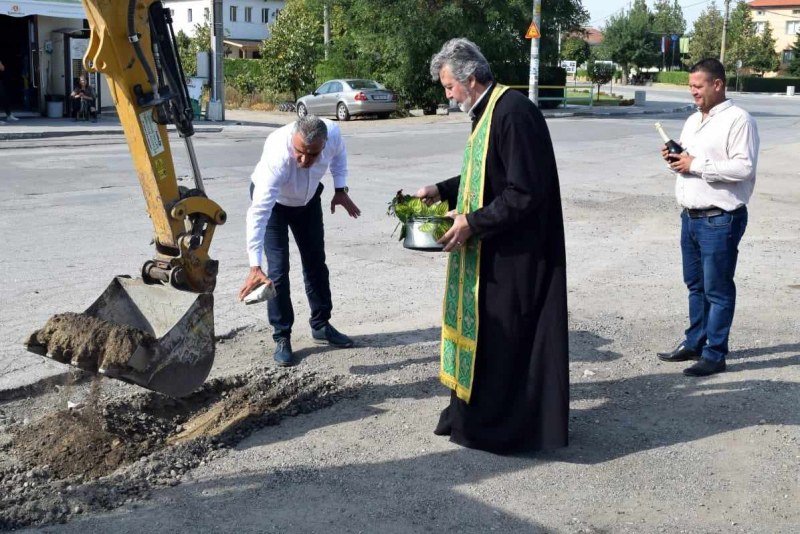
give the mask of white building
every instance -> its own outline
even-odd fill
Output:
[[[262,42],[270,36],[269,26],[285,6],[285,1],[279,0],[223,0],[223,19],[225,55],[229,57],[250,58],[258,58]],[[195,26],[210,21],[212,0],[167,0],[163,4],[172,10],[173,26],[176,34],[181,31],[190,36],[194,36]]]

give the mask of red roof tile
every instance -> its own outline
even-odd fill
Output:
[[[753,8],[767,8],[771,7],[778,8],[790,8],[795,7],[800,8],[800,0],[754,0],[748,3]]]

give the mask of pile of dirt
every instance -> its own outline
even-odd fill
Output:
[[[69,312],[54,315],[47,322],[43,328],[33,333],[25,344],[30,348],[47,353],[54,359],[62,363],[69,363],[87,371],[96,372],[99,367],[110,368],[124,368],[138,346],[149,348],[157,341],[152,335],[129,326],[111,323],[89,315]]]
[[[15,430],[8,450],[20,463],[0,471],[0,530],[65,520],[77,513],[112,509],[132,500],[146,498],[152,486],[178,484],[188,471],[221,453],[258,429],[277,424],[283,417],[306,413],[328,406],[356,389],[339,378],[322,378],[312,373],[297,373],[292,370],[272,369],[213,380],[188,397],[176,399],[150,392],[108,401],[102,399],[96,386],[84,406],[51,414]]]

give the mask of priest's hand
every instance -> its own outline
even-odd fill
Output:
[[[462,247],[472,235],[473,233],[465,215],[458,214],[456,210],[448,212],[447,217],[454,219],[453,225],[438,242],[444,245],[444,251],[449,252]]]
[[[440,194],[437,185],[429,185],[419,189],[414,195],[422,200],[426,205],[430,205],[441,200]]]

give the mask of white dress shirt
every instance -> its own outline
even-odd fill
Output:
[[[755,121],[747,112],[737,106],[729,99],[711,109],[706,120],[700,110],[688,118],[680,137],[680,143],[689,154],[694,157],[688,174],[676,173],[675,194],[681,207],[693,209],[720,208],[727,211],[732,211],[748,203],[754,189],[760,140]]]
[[[321,180],[330,167],[335,188],[345,187],[347,182],[347,163],[345,147],[338,124],[326,119],[322,119],[327,126],[328,136],[324,149],[314,164],[309,168],[299,168],[294,153],[292,142],[294,123],[281,127],[268,136],[265,142],[261,158],[250,177],[254,186],[252,203],[247,212],[246,221],[247,246],[250,266],[262,266],[263,244],[266,226],[276,202],[286,206],[305,206],[314,196]]]

